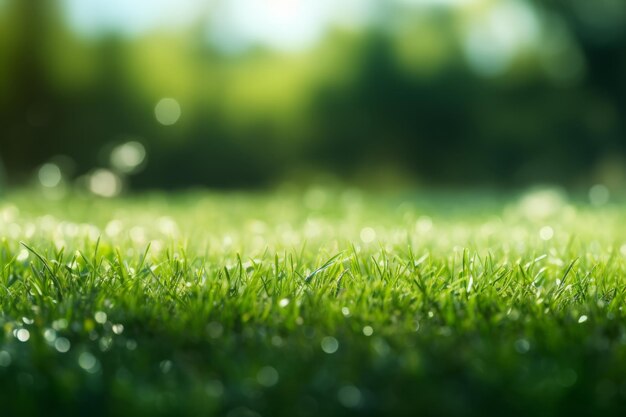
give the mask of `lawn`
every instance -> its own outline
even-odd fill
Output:
[[[73,195],[54,200],[33,191],[11,192],[0,200],[0,415],[246,416],[425,415],[626,415],[626,321],[623,309],[626,286],[626,204],[614,202],[598,207],[552,189],[502,196],[486,193],[403,193],[375,194],[349,189],[310,189],[304,192],[286,188],[270,193],[152,193],[109,200]]]

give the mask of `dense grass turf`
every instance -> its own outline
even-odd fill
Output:
[[[357,191],[311,190],[305,193],[152,195],[118,200],[94,200],[77,196],[54,202],[32,192],[6,195],[0,203],[0,415],[36,415],[204,415],[247,416],[404,415],[626,415],[626,323],[623,308],[626,285],[626,210],[617,204],[596,208],[570,202],[556,192],[544,191],[499,200],[479,195],[402,195],[377,197]]]

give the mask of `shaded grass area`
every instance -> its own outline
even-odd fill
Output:
[[[283,191],[272,194],[212,194],[201,192],[176,195],[154,194],[116,200],[95,200],[74,196],[51,202],[32,192],[13,193],[0,202],[0,393],[3,415],[208,415],[243,416],[374,415],[495,415],[616,414],[626,413],[626,323],[623,312],[626,263],[626,212],[620,203],[593,209],[550,189],[506,197],[431,194],[375,196],[352,190],[312,189],[306,192]]]

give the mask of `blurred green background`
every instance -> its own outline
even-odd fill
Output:
[[[205,186],[220,188],[259,187],[323,175],[344,181],[371,184],[512,187],[547,181],[580,188],[600,183],[612,190],[626,187],[626,3],[622,0],[360,0],[63,0],[0,0],[0,156],[5,186],[36,183],[54,195],[76,186],[106,197],[133,189]]]

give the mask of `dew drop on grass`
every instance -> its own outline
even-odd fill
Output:
[[[363,327],[362,331],[364,335],[369,337],[370,335],[371,337],[374,332],[374,331],[372,327],[368,325]]]
[[[118,324],[120,323],[112,325],[112,332],[118,335],[122,334],[124,330],[124,328],[123,324]]]
[[[336,353],[339,347],[339,343],[337,339],[333,337],[329,336],[322,338],[321,345],[321,347],[324,352],[328,354],[331,354]]]
[[[580,324],[586,322],[588,320],[588,316],[584,315],[581,315],[578,320],[579,325]]]
[[[350,316],[351,312],[350,314],[350,309],[347,307],[342,307],[341,311],[344,316],[346,317]]]
[[[288,298],[284,298],[279,301],[279,305],[282,309],[283,308],[289,305],[290,301]]]

